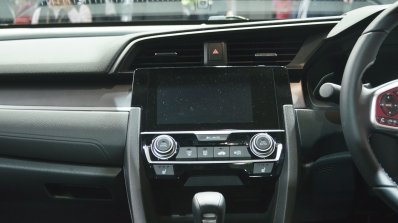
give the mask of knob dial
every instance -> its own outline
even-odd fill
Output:
[[[167,135],[162,135],[155,137],[152,141],[151,146],[151,150],[153,155],[158,158],[164,160],[171,158],[172,156],[176,154],[177,150],[177,143],[171,136]]]
[[[269,134],[265,133],[260,133],[253,136],[250,141],[250,149],[253,154],[260,158],[265,158],[269,156],[274,152],[276,144],[274,140]]]

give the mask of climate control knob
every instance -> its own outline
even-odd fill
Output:
[[[276,144],[274,140],[269,134],[265,133],[260,133],[253,136],[250,141],[250,149],[253,154],[260,158],[265,158],[269,156],[274,152]]]
[[[151,151],[154,156],[160,159],[165,160],[170,158],[177,153],[177,143],[171,136],[167,135],[161,135],[156,137],[152,140],[151,147]]]

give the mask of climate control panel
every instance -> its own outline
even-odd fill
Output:
[[[284,130],[275,130],[265,131],[255,130],[251,131],[247,130],[235,130],[225,131],[206,131],[184,132],[141,132],[142,156],[147,164],[148,170],[152,176],[156,178],[169,177],[180,177],[188,172],[194,172],[198,174],[205,173],[234,173],[238,172],[249,177],[255,176],[265,177],[278,175],[280,170],[279,166],[283,159],[283,154],[285,135]]]

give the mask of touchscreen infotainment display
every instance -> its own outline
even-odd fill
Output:
[[[156,89],[156,119],[158,125],[171,124],[189,124],[228,123],[249,123],[253,122],[252,90],[250,84],[249,77],[241,77],[234,75],[198,75],[193,79],[188,75],[175,76],[172,80],[164,76],[159,77]]]
[[[200,67],[196,68],[168,68],[140,69],[135,71],[133,85],[133,106],[142,108],[142,128],[146,131],[179,131],[202,130],[237,129],[280,129],[280,117],[278,113],[282,107],[278,105],[275,83],[274,69],[263,67]]]

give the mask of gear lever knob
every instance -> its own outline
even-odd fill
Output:
[[[224,223],[225,214],[225,210],[226,206],[224,197],[221,193],[215,192],[201,192],[195,194],[192,201],[192,209],[193,213],[194,223]]]

